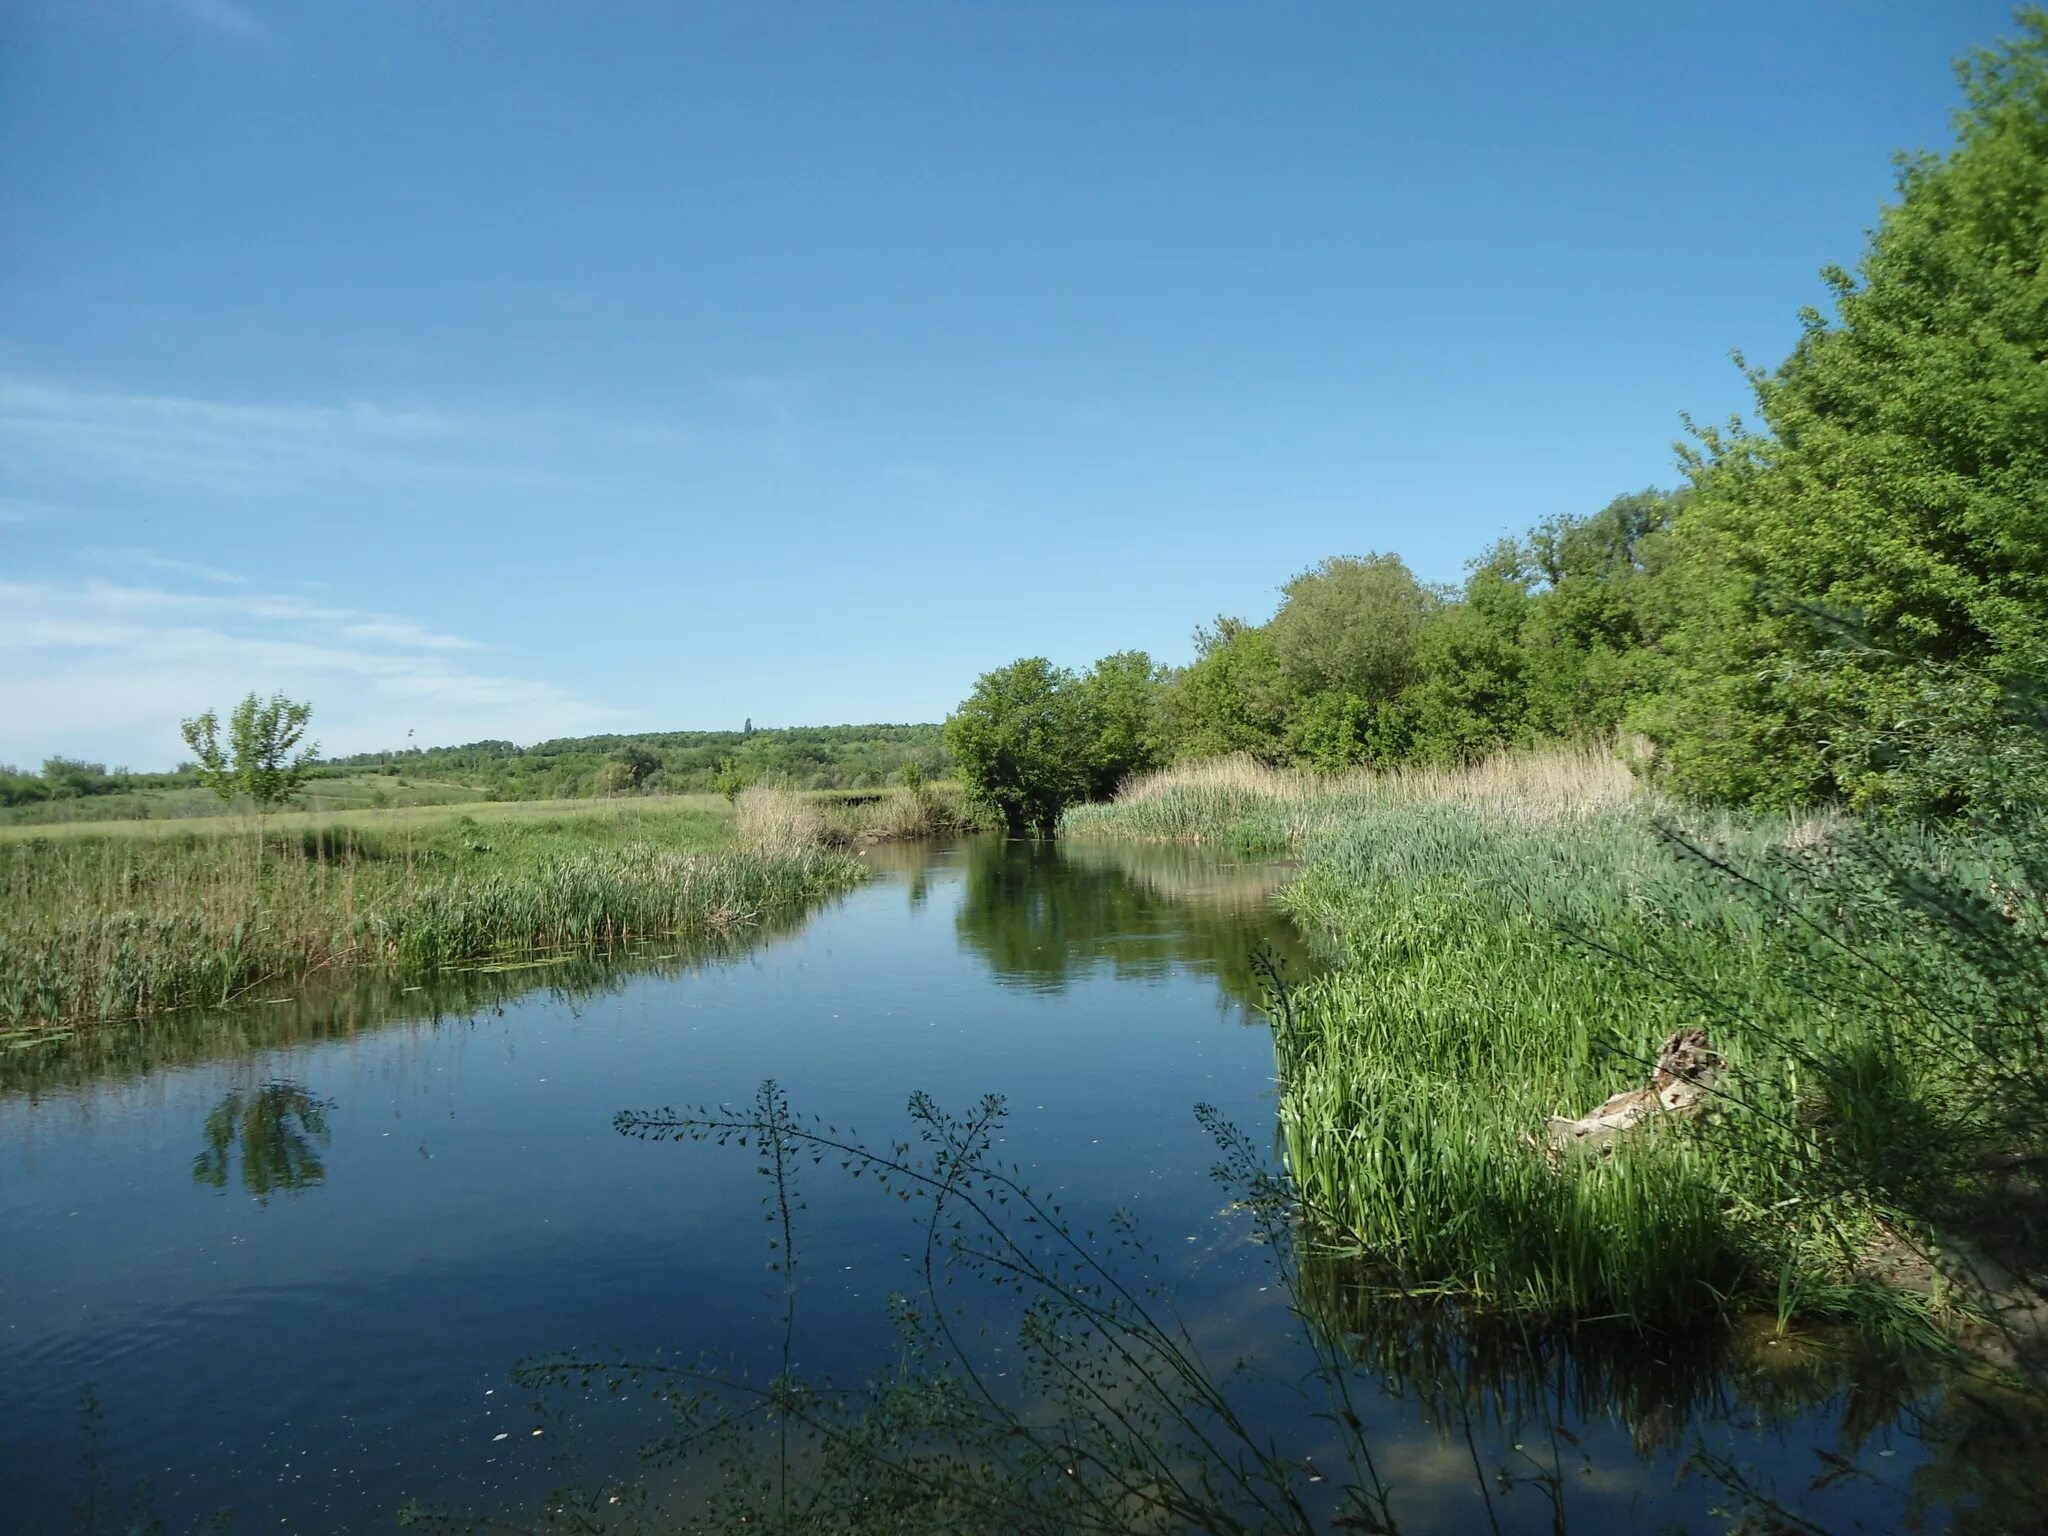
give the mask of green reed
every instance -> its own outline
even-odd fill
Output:
[[[12,1029],[133,1017],[289,987],[309,975],[360,967],[414,978],[467,961],[539,951],[592,951],[657,938],[732,931],[860,880],[861,861],[815,844],[764,849],[736,846],[729,816],[695,807],[657,806],[501,819],[455,816],[366,827],[305,825],[183,836],[0,840],[0,1026]]]
[[[1240,766],[1166,775],[1124,801],[1068,818],[1068,835],[1211,837],[1302,852],[1308,868],[1281,901],[1336,952],[1336,967],[1274,1000],[1282,1130],[1300,1200],[1330,1248],[1368,1260],[1389,1288],[1556,1316],[1677,1326],[1750,1303],[1796,1316],[1843,1315],[1885,1333],[1923,1336],[1955,1291],[1941,1280],[1936,1245],[1998,1199],[1983,1170],[2036,1153],[2048,1115],[2048,919],[2027,839],[1863,827],[1835,819],[1680,828],[1672,806],[1550,774],[1548,793],[1501,793],[1503,775],[1319,781]],[[1615,1092],[1645,1085],[1660,1040],[1702,1026],[1726,1061],[1710,1113],[1633,1132],[1606,1154],[1551,1151],[1545,1118],[1581,1115]]]

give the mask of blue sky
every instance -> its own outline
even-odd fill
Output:
[[[329,749],[620,730],[941,718],[983,670],[1027,653],[1077,665],[1126,646],[1184,661],[1192,627],[1220,611],[1264,619],[1286,577],[1326,555],[1391,549],[1442,581],[1496,536],[1675,475],[1679,412],[1719,419],[1746,404],[1730,349],[1775,363],[1828,261],[1852,262],[1891,185],[1893,149],[1947,144],[1954,54],[2010,30],[2010,6],[1966,0],[1417,6],[1016,1],[548,5],[499,0],[0,0],[0,762],[65,752],[151,768],[178,758],[177,719],[255,688],[310,698]]]

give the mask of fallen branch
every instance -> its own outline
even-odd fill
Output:
[[[1581,1118],[1550,1117],[1546,1127],[1550,1145],[1559,1151],[1574,1147],[1607,1150],[1616,1137],[1664,1115],[1691,1115],[1712,1095],[1721,1059],[1711,1048],[1705,1031],[1697,1028],[1675,1032],[1663,1043],[1649,1086],[1618,1093]]]

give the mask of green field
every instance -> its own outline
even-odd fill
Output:
[[[550,740],[522,748],[504,740],[315,760],[296,802],[316,812],[492,801],[539,801],[718,792],[731,781],[806,790],[875,793],[899,783],[908,768],[926,781],[944,777],[948,763],[936,725],[859,725],[732,731],[665,732]],[[171,772],[139,772],[57,755],[36,771],[0,765],[0,826],[224,816],[240,812],[208,791],[191,763]]]
[[[260,821],[268,836],[322,828],[402,835],[408,826],[419,833],[465,818],[495,824],[562,817],[610,820],[660,819],[682,811],[730,814],[725,798],[711,794],[618,797],[609,799],[489,802],[448,785],[420,786],[424,798],[412,806],[371,807],[361,796],[328,798],[309,785],[300,806],[268,815]],[[165,795],[202,794],[209,808],[139,819],[105,818],[0,825],[0,842],[116,838],[214,839],[253,836],[257,821],[246,809],[232,811],[206,792],[164,791]],[[388,785],[392,780],[364,780]]]

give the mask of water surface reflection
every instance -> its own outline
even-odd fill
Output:
[[[1239,1189],[1210,1178],[1219,1152],[1191,1113],[1202,1102],[1264,1149],[1277,1109],[1254,951],[1307,973],[1316,957],[1270,905],[1290,871],[1193,849],[985,841],[871,849],[875,879],[839,900],[721,944],[458,971],[416,990],[354,979],[247,1007],[36,1042],[0,1057],[0,1503],[18,1529],[65,1528],[78,1497],[80,1388],[97,1382],[106,1413],[101,1462],[114,1489],[147,1475],[173,1529],[231,1504],[240,1529],[369,1530],[411,1498],[532,1524],[573,1448],[608,1520],[651,1421],[601,1396],[565,1419],[535,1415],[511,1368],[522,1357],[604,1348],[625,1359],[710,1350],[758,1384],[777,1375],[787,1291],[767,1249],[755,1150],[644,1146],[611,1129],[619,1109],[750,1103],[762,1078],[783,1082],[795,1107],[882,1145],[917,1136],[904,1102],[914,1088],[961,1112],[992,1090],[1009,1100],[992,1152],[1102,1243],[1129,1229],[1142,1252],[1130,1282],[1167,1291],[1190,1347],[1248,1424],[1291,1460],[1285,1483],[1336,1529],[1345,1421],[1301,1391],[1318,1359],[1336,1360],[1404,1531],[1722,1529],[1750,1485],[1822,1528],[2023,1530],[2044,1464],[2040,1419],[1978,1389],[1843,1350],[1734,1338],[1679,1343],[1605,1334],[1531,1336],[1384,1301],[1343,1268],[1257,1240]],[[828,1164],[804,1174],[801,1369],[856,1382],[899,1347],[888,1298],[920,1284],[914,1221],[904,1202]],[[1014,1301],[961,1293],[967,1321],[1012,1368]]]

